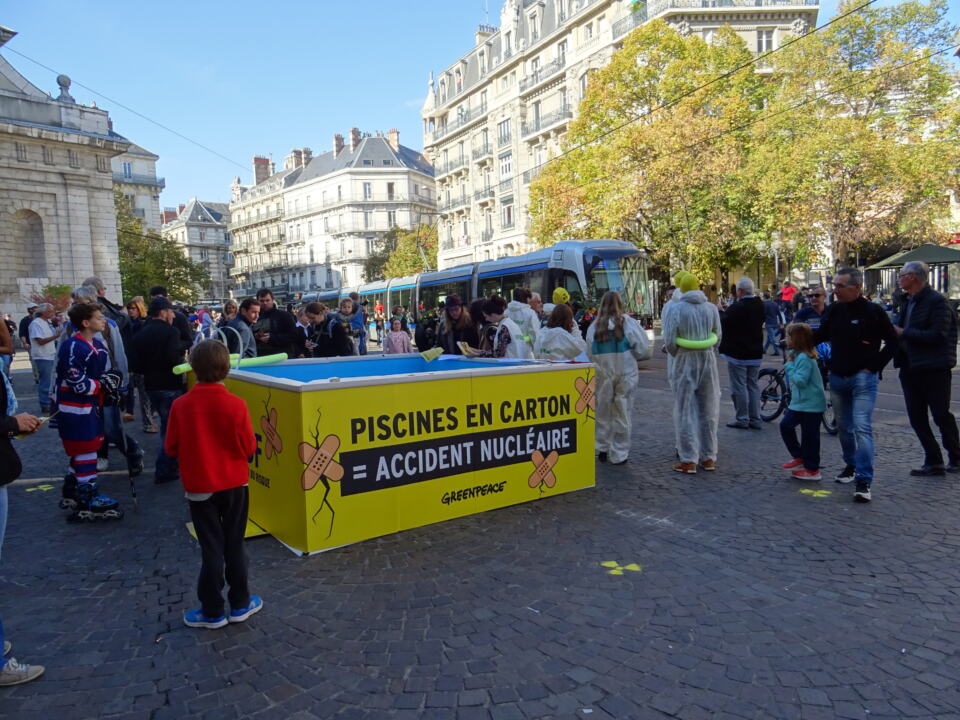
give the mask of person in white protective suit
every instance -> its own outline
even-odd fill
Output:
[[[596,364],[596,443],[599,461],[620,464],[627,463],[631,437],[631,415],[638,374],[637,361],[649,359],[653,349],[645,331],[637,321],[624,313],[620,294],[610,290],[602,297],[597,317],[589,327],[586,336],[587,352],[590,360]]]
[[[547,325],[539,330],[534,340],[534,355],[536,359],[560,362],[571,361],[581,356],[585,359],[586,344],[575,322],[572,310],[569,305],[562,304],[554,306],[547,321]]]
[[[527,343],[532,353],[534,339],[537,332],[541,327],[540,319],[535,310],[528,304],[533,294],[528,288],[517,288],[513,289],[513,299],[507,306],[506,316],[519,326],[522,336],[514,339],[520,341]]]
[[[720,390],[716,348],[721,336],[720,312],[699,289],[699,282],[695,276],[689,274],[681,278],[679,289],[684,293],[663,318],[662,330],[665,348],[673,358],[670,370],[670,384],[674,393],[674,423],[679,462],[673,466],[677,472],[696,474],[698,461],[704,470],[712,471],[716,469]]]
[[[663,306],[661,312],[661,327],[662,327],[671,311],[681,299],[683,292],[679,287],[684,277],[691,274],[686,271],[680,271],[674,277],[674,289],[667,301]],[[666,364],[668,384],[672,387],[671,373],[673,362],[673,356],[667,352],[666,345],[663,345],[661,349],[666,356]]]

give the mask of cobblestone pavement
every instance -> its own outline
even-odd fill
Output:
[[[184,628],[179,613],[193,604],[198,552],[184,525],[188,515],[179,488],[139,481],[141,513],[131,513],[126,475],[117,469],[101,483],[129,512],[122,522],[91,526],[68,526],[55,506],[64,462],[54,430],[21,442],[25,479],[10,488],[10,521],[0,569],[0,610],[17,658],[47,665],[46,676],[31,684],[0,690],[0,716],[19,720],[109,717],[150,718],[575,718],[960,718],[960,563],[957,559],[958,476],[917,480],[906,473],[919,459],[916,440],[896,410],[877,414],[878,476],[872,505],[853,504],[851,486],[793,483],[778,469],[785,456],[775,425],[751,432],[721,429],[720,472],[674,475],[669,396],[659,363],[641,376],[630,465],[600,465],[594,489],[414,530],[300,560],[270,537],[249,541],[252,587],[265,597],[265,610],[244,624],[213,632]],[[840,462],[835,439],[823,436],[824,465],[835,472]],[[29,375],[16,374],[16,386],[31,408]],[[610,575],[605,561],[642,568]],[[34,489],[51,477],[52,490]]]

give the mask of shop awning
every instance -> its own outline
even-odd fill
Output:
[[[930,265],[955,263],[960,262],[960,249],[937,245],[930,243],[926,243],[916,248],[895,254],[867,268],[869,270],[877,270],[887,268],[901,267],[906,263],[912,261],[921,261]]]

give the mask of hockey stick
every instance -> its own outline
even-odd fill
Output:
[[[121,420],[119,424],[120,433],[119,434],[122,447],[120,448],[127,463],[128,475],[134,511],[139,515],[139,506],[135,483],[128,452],[127,437]],[[121,411],[118,403],[117,412]]]

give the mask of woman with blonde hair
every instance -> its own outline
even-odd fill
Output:
[[[602,297],[597,317],[588,329],[586,336],[587,353],[597,367],[596,418],[596,444],[599,460],[604,463],[608,458],[614,464],[626,464],[629,454],[631,431],[631,414],[638,373],[637,361],[649,359],[651,355],[651,345],[645,331],[636,320],[625,313],[620,295],[614,291],[607,291]]]

